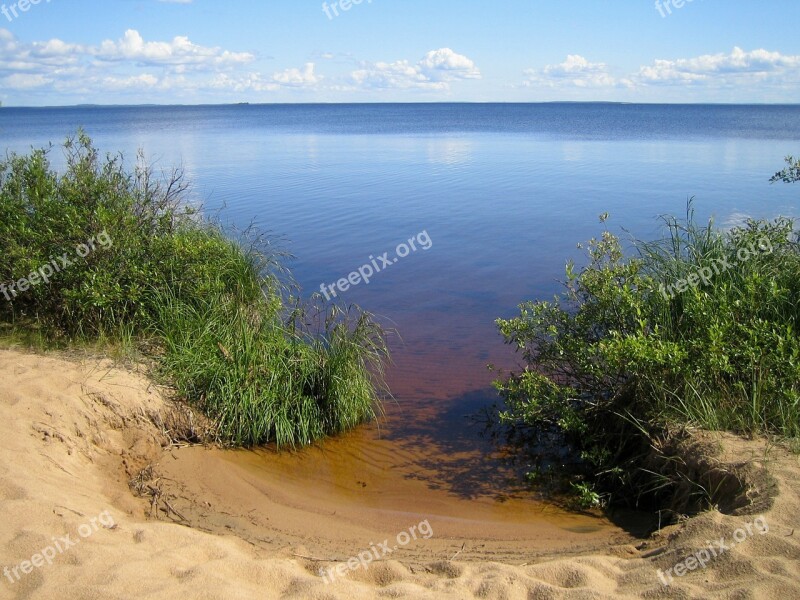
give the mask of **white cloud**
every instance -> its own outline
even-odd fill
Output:
[[[117,41],[106,40],[96,46],[72,44],[57,39],[28,43],[20,41],[9,31],[0,28],[0,80],[4,92],[24,92],[34,90],[40,93],[55,92],[93,96],[109,92],[128,92],[160,90],[169,90],[192,93],[204,89],[222,89],[226,82],[230,92],[240,88],[257,90],[280,89],[280,82],[260,81],[261,75],[243,75],[238,71],[255,60],[255,55],[245,52],[235,52],[216,47],[207,47],[196,44],[186,37],[179,36],[170,41],[147,41],[135,30],[129,30]],[[296,86],[316,80],[313,67],[306,66],[304,70],[291,69],[275,76],[290,85]],[[247,85],[247,78],[253,80]]]
[[[251,91],[256,92],[275,91],[287,88],[298,90],[315,90],[323,78],[315,73],[315,63],[306,63],[302,69],[292,68],[279,72],[274,73],[271,78],[265,78],[259,73],[249,73],[237,75],[232,75],[228,73],[221,73],[214,77],[208,87],[218,90],[229,90],[239,93]]]
[[[3,87],[20,90],[27,90],[41,87],[52,83],[52,80],[38,74],[30,74],[16,73],[0,79]]]
[[[301,69],[287,69],[281,72],[274,73],[271,77],[265,77],[261,74],[256,72],[240,74],[219,73],[208,83],[207,88],[223,92],[234,92],[238,93],[253,92],[273,92],[281,90],[308,91],[315,91],[319,89],[319,84],[323,78],[315,73],[315,64],[308,63]]]
[[[594,90],[593,96],[572,96],[587,99],[594,99],[601,90],[606,96],[615,90],[626,90],[631,93],[624,97],[634,100],[650,99],[657,88],[671,88],[668,99],[682,101],[713,101],[720,98],[745,98],[768,98],[772,101],[783,96],[796,95],[800,86],[800,57],[762,49],[747,51],[736,46],[730,53],[709,54],[691,58],[657,59],[626,76],[615,76],[607,63],[593,62],[580,55],[568,55],[564,62],[537,69],[524,70],[523,87],[555,90],[566,96],[575,90]]]
[[[611,75],[608,66],[604,63],[592,63],[584,57],[579,55],[568,55],[564,62],[553,65],[548,65],[541,69],[528,69],[524,71],[525,79],[522,86],[529,87],[535,87],[539,86],[555,88],[560,87],[567,87],[590,88],[628,86],[630,82],[626,79],[617,79]]]
[[[87,46],[67,43],[58,39],[29,43],[22,42],[6,30],[0,28],[0,73],[24,72],[55,75],[59,69],[67,67],[78,67],[88,73],[110,68],[114,66],[139,67],[143,66],[160,67],[168,72],[179,72],[190,70],[211,72],[247,64],[255,59],[251,53],[232,52],[215,47],[205,47],[192,43],[187,37],[176,37],[170,42],[146,42],[136,30],[128,30],[119,41],[104,41],[98,46]]]
[[[431,51],[417,64],[421,71],[430,79],[436,81],[451,81],[457,79],[481,79],[481,74],[474,62],[465,56],[456,53],[449,48],[443,48]]]
[[[411,65],[408,61],[403,60],[390,63],[383,62],[371,63],[365,63],[361,69],[356,70],[351,73],[351,80],[359,87],[377,89],[397,89],[422,88],[447,89],[447,84],[443,82],[433,82],[420,72],[419,68]]]
[[[446,47],[426,53],[424,58],[412,65],[408,60],[401,60],[389,63],[385,62],[363,63],[361,67],[351,73],[351,80],[358,88],[375,89],[409,89],[414,88],[441,91],[449,90],[449,83],[458,80],[481,78],[481,73],[472,60]]]
[[[284,70],[283,72],[276,73],[272,76],[274,82],[281,85],[297,87],[312,86],[318,83],[322,79],[315,74],[315,64],[310,62],[305,64],[302,70],[294,68]]]
[[[317,89],[324,78],[316,72],[315,62],[308,62],[300,68],[288,68],[266,76],[256,71],[250,72],[244,70],[256,59],[252,53],[231,51],[217,47],[207,47],[196,44],[186,37],[179,36],[167,42],[145,40],[138,31],[130,29],[117,41],[108,40],[93,46],[70,44],[58,39],[28,43],[22,42],[6,29],[0,29],[0,84],[4,93],[36,94],[38,98],[56,94],[94,98],[101,95],[169,92],[164,101],[173,101],[176,96],[190,97],[209,92],[216,94],[262,93],[283,90],[305,91]]]
[[[800,56],[783,55],[779,52],[772,52],[762,49],[747,52],[735,46],[730,54],[721,53],[686,59],[668,60],[658,59],[651,65],[642,67],[635,77],[638,83],[660,85],[690,85],[694,84],[719,85],[734,83],[745,84],[768,80],[787,82],[789,80],[797,81],[800,77]]]
[[[134,61],[141,64],[152,65],[171,65],[188,67],[215,68],[245,64],[255,60],[254,54],[243,52],[232,52],[216,47],[205,47],[194,44],[186,36],[177,36],[170,42],[145,42],[138,31],[130,29],[125,32],[124,37],[115,42],[109,40],[102,42],[99,48],[92,48],[87,52],[102,61]]]

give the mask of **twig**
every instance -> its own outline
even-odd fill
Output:
[[[187,519],[181,515],[178,511],[173,508],[169,502],[165,499],[164,498],[163,502],[171,512],[178,516],[181,520],[185,521],[189,521]]]
[[[292,556],[318,562],[338,562],[334,559],[328,559],[320,558],[309,556],[293,553]]]
[[[465,541],[462,545],[461,549],[460,549],[448,560],[452,561],[459,555],[460,555],[463,550],[464,550],[466,543]]]
[[[71,512],[81,517],[82,517],[86,516],[84,514],[78,511],[74,510],[62,505],[56,505],[55,508],[62,508]],[[57,514],[59,513],[54,513]]]

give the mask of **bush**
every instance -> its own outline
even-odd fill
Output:
[[[791,156],[787,156],[785,159],[786,167],[782,170],[776,173],[770,180],[771,183],[781,182],[788,183],[800,182],[800,159],[795,159]]]
[[[528,432],[528,440],[556,432],[579,453],[582,469],[609,501],[651,498],[668,493],[670,485],[642,466],[656,443],[672,426],[689,424],[712,430],[729,430],[745,434],[766,433],[792,438],[800,435],[800,249],[792,220],[754,221],[728,231],[697,224],[690,207],[685,220],[665,219],[668,235],[654,243],[635,242],[636,251],[630,259],[624,255],[619,239],[607,231],[588,245],[588,265],[578,273],[569,263],[564,293],[552,302],[526,302],[517,318],[496,321],[503,337],[521,351],[527,368],[495,383],[506,403],[501,419]]]
[[[34,150],[29,156],[10,155],[0,166],[0,281],[7,282],[0,296],[0,321],[27,329],[40,329],[47,338],[72,340],[117,339],[129,336],[144,342],[158,360],[159,372],[188,400],[196,404],[217,422],[221,438],[236,444],[253,445],[274,441],[280,446],[302,444],[348,429],[375,416],[383,389],[382,366],[387,354],[383,332],[368,314],[356,309],[321,308],[327,315],[313,332],[305,325],[310,308],[286,307],[280,254],[270,251],[270,242],[249,234],[231,238],[186,201],[187,185],[179,169],[158,180],[140,156],[133,173],[126,172],[122,156],[108,156],[102,162],[88,137],[81,132],[64,143],[66,166],[62,175],[49,168],[49,149]]]

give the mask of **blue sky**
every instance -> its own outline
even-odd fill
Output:
[[[144,103],[504,101],[754,102],[800,103],[800,4],[795,0],[503,0],[360,0],[328,0],[327,4],[314,0],[41,0],[0,0],[0,100],[5,105],[133,104]]]

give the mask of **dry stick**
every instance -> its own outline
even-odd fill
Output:
[[[338,562],[334,559],[326,559],[309,556],[293,553],[292,556],[293,556],[301,558],[308,560],[319,562]]]
[[[463,550],[464,550],[466,543],[465,541],[462,545],[461,549],[454,554],[449,560],[452,561],[459,555],[460,555]]]
[[[71,512],[81,517],[85,517],[86,516],[82,513],[65,506],[61,505],[55,505],[55,508],[62,508]]]
[[[41,455],[55,465],[57,468],[71,476],[74,477],[74,475],[63,467],[55,460],[47,455],[42,453]]]
[[[151,497],[150,510],[148,516],[151,519],[155,513],[155,518],[158,519],[158,503],[162,493],[161,489],[153,486],[153,485],[148,484],[146,486],[150,493]]]
[[[166,499],[163,500],[164,503],[171,512],[178,516],[181,520],[185,521],[189,520],[182,516],[179,512],[174,509]]]

